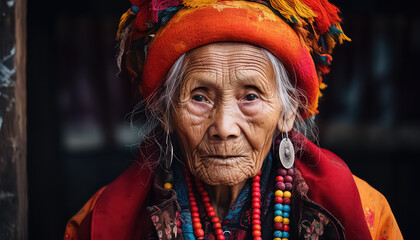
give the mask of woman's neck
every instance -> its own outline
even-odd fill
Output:
[[[217,216],[222,222],[230,207],[236,199],[244,186],[246,182],[247,181],[244,181],[234,186],[230,186],[216,185],[217,186],[208,185],[206,186],[208,190],[209,195],[212,206],[213,206]]]

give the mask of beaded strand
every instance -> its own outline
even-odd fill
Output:
[[[273,240],[289,240],[290,221],[291,201],[291,194],[294,171],[293,169],[289,169],[279,168],[277,171],[276,183],[275,188],[276,188],[274,202],[275,200],[274,211],[274,227]],[[260,180],[261,170],[252,180],[251,193],[252,191],[252,209],[251,213],[252,233],[253,240],[262,240],[261,235],[261,191]],[[198,178],[194,178],[197,189],[201,196],[207,215],[211,222],[217,240],[225,240],[225,238],[220,220],[216,215],[213,207],[210,202],[209,195],[202,183]],[[190,172],[185,168],[185,178],[187,185],[191,210],[191,214],[193,226],[193,233],[196,239],[201,240],[205,240],[204,231],[201,223],[196,200],[194,195]],[[178,233],[182,233],[181,226],[181,221],[177,218],[177,228],[179,229]],[[167,189],[172,189],[172,184],[166,182],[163,187]]]
[[[261,200],[260,202],[261,196],[260,179],[261,171],[259,171],[259,172],[254,178],[253,176],[253,181],[251,189],[252,191],[252,214],[251,218],[252,222],[252,234],[253,240],[262,240],[261,235],[262,235],[261,230]]]
[[[273,236],[274,240],[289,240],[289,235],[290,214],[291,208],[290,206],[291,202],[291,194],[292,186],[294,171],[293,169],[287,169],[280,168],[277,170],[276,185],[275,197],[274,214],[274,231]]]

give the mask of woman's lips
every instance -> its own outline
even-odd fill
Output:
[[[208,162],[207,163],[208,166],[218,167],[216,166],[229,167],[237,167],[239,163],[240,162],[244,160],[245,156],[241,155],[230,155],[226,156],[222,155],[210,155],[203,157],[204,162]]]
[[[246,156],[238,155],[229,155],[223,156],[225,155],[207,155],[209,156],[204,156],[204,158],[213,158],[222,159],[226,159],[239,158],[244,157]]]

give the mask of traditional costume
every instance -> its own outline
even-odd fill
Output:
[[[228,239],[236,240],[249,239],[403,239],[386,199],[364,181],[354,176],[343,161],[331,152],[315,145],[298,132],[290,132],[290,140],[303,146],[296,153],[295,168],[285,169],[281,165],[276,152],[280,146],[280,138],[276,140],[264,162],[260,174],[249,180],[223,219],[217,219],[209,202],[208,194],[197,180],[176,161],[170,166],[174,176],[168,180],[167,172],[159,167],[146,166],[143,162],[158,162],[161,155],[157,146],[146,142],[141,145],[140,158],[117,179],[97,192],[91,199],[69,222],[66,229],[65,239]],[[185,52],[209,43],[220,42],[244,42],[265,48],[282,61],[293,84],[303,92],[308,107],[299,111],[304,118],[317,113],[318,99],[324,86],[321,76],[329,71],[332,50],[336,44],[350,39],[343,33],[340,24],[339,9],[325,0],[280,0],[228,1],[206,0],[131,0],[133,5],[121,19],[118,35],[122,47],[121,63],[134,81],[138,81],[142,95],[148,96],[155,91],[175,61]]]

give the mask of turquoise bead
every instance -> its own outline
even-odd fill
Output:
[[[289,205],[284,205],[283,211],[288,212],[290,212],[291,209]]]
[[[282,232],[280,231],[274,231],[274,235],[273,233],[274,238],[282,238],[280,237],[284,236]]]
[[[287,232],[283,232],[282,237],[285,238],[289,238],[289,233]]]
[[[274,212],[274,216],[283,216],[283,212],[280,210],[275,210]]]
[[[284,218],[289,218],[290,216],[291,215],[287,212],[284,212],[283,215]]]
[[[274,209],[277,210],[283,210],[283,205],[278,203],[274,205]],[[290,210],[290,207],[289,208]]]

